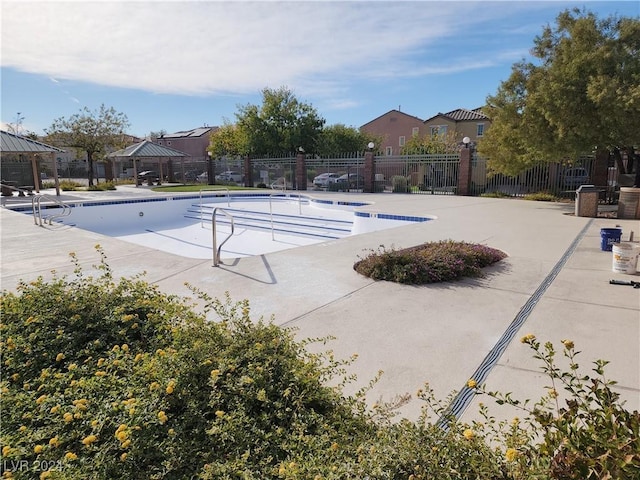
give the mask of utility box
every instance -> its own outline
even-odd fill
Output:
[[[599,193],[597,189],[594,185],[582,185],[576,190],[575,211],[575,216],[584,217],[597,217],[598,213],[598,205]]]

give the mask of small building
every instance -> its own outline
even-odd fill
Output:
[[[359,130],[381,137],[383,142],[379,147],[379,151],[383,152],[386,156],[399,155],[406,142],[413,136],[424,136],[426,132],[423,120],[419,118],[394,109],[361,126]]]
[[[449,132],[454,132],[459,139],[469,137],[472,146],[476,144],[484,135],[491,123],[489,118],[478,108],[471,110],[461,108],[445,113],[440,113],[424,121],[424,132],[433,136],[440,135],[445,135]]]

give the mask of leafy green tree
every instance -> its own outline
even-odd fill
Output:
[[[492,120],[492,125],[479,145],[479,152],[490,159],[490,167],[495,171],[507,174],[516,174],[535,164],[550,161],[570,161],[597,148],[612,151],[616,148],[632,151],[632,147],[640,144],[640,22],[637,18],[613,17],[599,19],[592,13],[575,9],[559,13],[554,27],[548,26],[535,38],[532,53],[537,62],[521,62],[514,65],[510,77],[501,84],[496,94],[488,97],[485,112]]]
[[[311,105],[299,101],[287,87],[282,87],[277,90],[266,88],[262,91],[263,99],[262,106],[248,104],[240,108],[236,116],[240,139],[246,137],[246,144],[239,143],[241,147],[245,149],[247,154],[275,154],[295,152],[300,146],[308,153],[316,152],[321,134],[325,121]]]
[[[369,142],[380,145],[382,139],[378,137],[359,130],[353,127],[349,127],[342,124],[335,124],[323,128],[316,153],[323,156],[334,156],[342,153],[353,152],[361,152],[366,149]]]
[[[440,154],[455,153],[459,151],[460,140],[459,135],[454,132],[447,132],[446,134],[436,135],[428,134],[422,137],[414,136],[407,140],[401,152],[406,155],[415,154]]]
[[[248,138],[246,134],[246,130],[242,129],[237,125],[225,121],[223,125],[213,132],[210,137],[209,150],[213,156],[221,157],[225,155],[230,156],[236,156],[245,154],[249,152]]]
[[[125,131],[129,126],[128,118],[124,113],[118,112],[112,107],[107,108],[103,103],[98,110],[92,111],[85,107],[79,112],[68,118],[61,117],[53,121],[52,125],[45,131],[48,141],[53,144],[66,147],[75,147],[78,151],[87,153],[89,187],[93,185],[93,163],[107,153],[109,148],[119,148],[124,146],[123,142]]]

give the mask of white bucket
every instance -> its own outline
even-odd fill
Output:
[[[637,244],[629,242],[621,242],[619,243],[613,243],[612,247],[613,259],[612,268],[614,272],[628,274],[635,274],[637,270],[637,265],[640,246]]]

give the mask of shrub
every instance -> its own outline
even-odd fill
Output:
[[[524,196],[524,200],[539,201],[556,202],[560,199],[555,195],[549,192],[537,192],[535,193],[528,194]]]
[[[406,177],[398,175],[392,177],[392,193],[408,193],[409,191],[408,181]]]
[[[116,187],[113,181],[106,181],[101,183],[90,186],[88,188],[89,191],[101,191],[112,190],[116,190]]]
[[[490,198],[512,198],[512,195],[509,194],[501,191],[495,191],[493,192],[487,192],[480,194],[481,197]]]
[[[80,183],[73,181],[69,180],[65,180],[60,182],[59,183],[60,189],[64,191],[75,191],[84,186]]]
[[[377,251],[372,251],[364,258],[354,264],[354,269],[359,273],[376,280],[385,280],[408,284],[422,284],[455,280],[465,277],[477,277],[482,275],[481,268],[488,266],[506,257],[503,252],[486,246],[448,240],[448,241],[433,242],[400,250],[382,248]]]
[[[616,383],[605,376],[604,368],[608,362],[599,359],[594,362],[595,377],[580,372],[580,367],[576,360],[578,353],[572,340],[562,340],[562,352],[568,363],[568,368],[562,369],[557,365],[555,358],[557,352],[551,341],[541,345],[531,333],[522,337],[521,342],[530,346],[534,353],[534,358],[542,362],[542,370],[550,383],[545,387],[547,392],[537,403],[533,404],[528,400],[517,400],[509,393],[490,391],[470,380],[470,384],[478,394],[484,394],[494,399],[500,405],[509,405],[523,412],[527,416],[521,421],[517,418],[509,424],[503,422],[497,423],[484,407],[482,411],[486,421],[482,424],[493,430],[493,434],[487,434],[496,442],[501,443],[509,459],[511,478],[545,478],[562,480],[577,479],[591,480],[606,479],[640,479],[640,412],[626,410],[619,394],[611,389]]]

